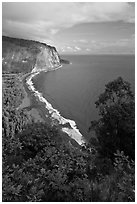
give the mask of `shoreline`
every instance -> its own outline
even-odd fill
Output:
[[[49,72],[44,70],[39,70],[36,72],[35,68],[34,68],[31,73],[24,77],[23,84],[26,91],[30,100],[30,106],[24,108],[28,110],[34,108],[36,109],[43,120],[48,124],[52,126],[54,126],[58,129],[64,134],[68,134],[67,135],[70,139],[71,140],[76,140],[74,141],[80,145],[80,146],[85,144],[86,143],[85,139],[78,129],[74,120],[67,119],[60,115],[59,111],[53,108],[51,104],[43,97],[42,93],[41,93],[36,90],[32,81],[33,77],[34,77],[42,72],[42,71],[47,72]],[[63,66],[61,64],[60,66],[56,68],[53,70],[48,70],[51,71],[55,71]]]

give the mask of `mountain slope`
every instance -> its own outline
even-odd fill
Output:
[[[14,73],[26,72],[25,73],[32,71],[32,70],[35,67],[37,71],[38,70],[43,69],[50,70],[60,65],[60,57],[55,47],[50,46],[46,44],[35,41],[13,38],[3,36],[2,39],[2,62],[3,72]]]

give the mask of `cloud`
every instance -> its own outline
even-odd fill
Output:
[[[110,41],[106,41],[102,42],[104,41],[98,43],[98,44],[100,48],[111,47],[123,47],[127,48],[131,47],[134,48],[135,44],[135,42],[133,38],[132,37],[130,38],[126,38]]]
[[[92,50],[90,48],[86,48],[86,51],[89,52]]]
[[[77,46],[75,46],[75,48],[78,52],[79,51],[81,50],[82,49]]]
[[[85,48],[86,51],[92,53],[90,52],[95,53],[108,53],[110,52],[115,54],[122,53],[128,54],[131,53],[133,54],[135,52],[135,48],[134,35],[133,35],[129,38],[123,38],[115,40],[107,40],[109,41],[105,40],[99,40],[92,42],[92,41],[89,43],[87,48]]]
[[[130,4],[126,2],[96,3],[90,2],[86,3],[82,2],[76,2],[54,3],[44,2],[40,3],[32,2],[15,2],[17,3],[9,2],[2,3],[3,17],[3,33],[9,35],[16,37],[20,37],[24,36],[24,38],[37,39],[45,40],[46,39],[52,40],[52,37],[59,31],[65,28],[68,28],[81,23],[94,22],[109,22],[122,21],[126,22],[133,23],[135,17],[134,4]]]
[[[65,45],[63,46],[58,49],[60,52],[67,53],[78,53],[82,51],[83,49],[80,47],[72,45]]]
[[[72,40],[76,42],[73,45],[72,43],[64,45],[59,48],[59,51],[63,53],[74,53],[81,54],[85,53],[90,54],[96,54],[100,53],[110,54],[108,53],[118,54],[122,53],[123,54],[134,54],[135,50],[135,35],[133,34],[132,33],[129,37],[125,38],[108,39],[108,40],[101,39],[91,40],[87,40],[88,43],[79,43],[79,40]]]
[[[88,43],[88,40],[84,39],[80,39],[76,40],[73,40],[74,43]]]

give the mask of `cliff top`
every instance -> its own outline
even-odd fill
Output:
[[[7,43],[9,46],[9,44],[13,44],[17,46],[32,48],[33,47],[38,48],[42,46],[43,48],[43,46],[49,48],[55,49],[55,50],[57,49],[53,46],[48,45],[45,43],[40,42],[32,40],[23,39],[19,38],[8,37],[6,36],[2,36],[2,46],[3,46],[2,48],[4,49]]]
[[[42,65],[43,67],[47,66],[49,67],[51,66],[55,66],[57,62],[58,66],[60,62],[59,60],[59,56],[57,52],[55,47],[48,45],[47,44],[32,40],[21,39],[17,38],[13,38],[5,36],[2,36],[2,66],[3,72],[10,73],[30,72],[36,66],[37,62],[40,69]]]

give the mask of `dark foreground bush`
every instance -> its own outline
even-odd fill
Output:
[[[34,124],[27,127],[26,130],[16,135],[15,139],[12,139],[12,149],[4,155],[3,164],[3,202],[25,202],[29,201],[36,202],[40,201],[45,202],[68,202],[73,201],[77,202],[104,201],[134,201],[134,165],[132,165],[124,155],[116,155],[116,159],[114,167],[107,173],[103,174],[105,163],[102,167],[102,171],[99,167],[97,155],[93,149],[83,148],[83,150],[77,149],[71,146],[63,144],[57,130],[47,127],[43,124]],[[111,163],[107,163],[109,169]]]

